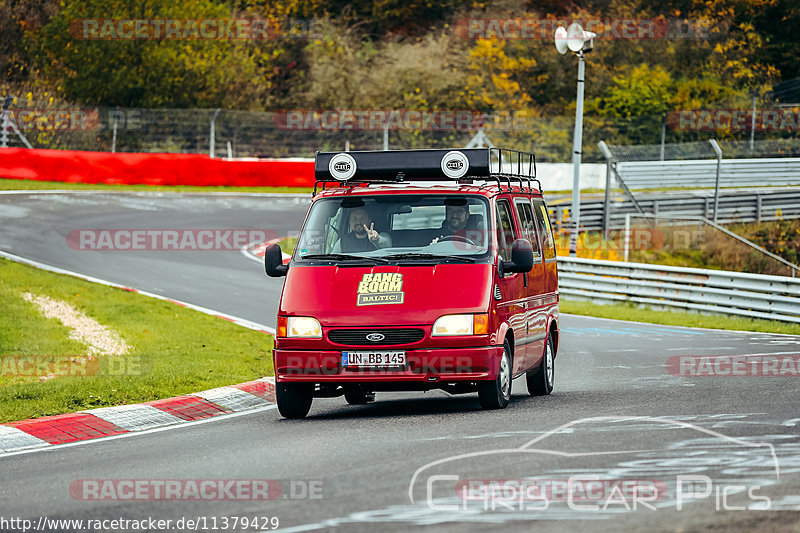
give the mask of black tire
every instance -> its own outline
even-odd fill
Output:
[[[503,348],[503,355],[500,361],[497,378],[494,380],[480,382],[478,392],[481,407],[485,409],[503,409],[509,404],[511,396],[512,380],[512,359],[510,346],[507,340]]]
[[[545,352],[540,366],[526,373],[526,379],[529,395],[536,396],[548,395],[552,392],[554,384],[554,349],[552,337],[548,336],[545,348]]]
[[[284,418],[291,419],[303,418],[308,414],[313,400],[314,384],[302,383],[279,383],[276,384],[276,396],[278,409],[280,413]]]
[[[344,396],[347,403],[351,405],[364,405],[369,403],[374,400],[374,396],[357,387],[353,388],[348,387],[345,390]]]

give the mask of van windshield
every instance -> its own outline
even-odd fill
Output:
[[[354,260],[395,261],[475,262],[489,257],[489,234],[487,230],[489,207],[487,200],[480,196],[454,195],[366,195],[344,198],[322,199],[314,202],[295,249],[294,260],[299,262],[327,260],[342,261]]]

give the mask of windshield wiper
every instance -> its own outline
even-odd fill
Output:
[[[329,254],[313,254],[300,256],[300,259],[310,259],[333,260],[341,261],[360,260],[373,261],[379,263],[389,263],[386,259],[377,257],[363,256],[345,254],[331,253]]]
[[[444,255],[424,253],[404,253],[400,254],[395,254],[383,257],[387,259],[391,260],[396,259],[411,259],[434,260],[444,259],[461,261],[468,263],[474,263],[476,259],[469,257],[454,255]]]

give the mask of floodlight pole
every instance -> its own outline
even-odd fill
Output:
[[[583,49],[576,53],[578,60],[578,71],[575,126],[573,141],[573,154],[572,158],[574,171],[572,201],[572,213],[573,227],[570,239],[569,251],[570,257],[576,257],[579,231],[580,217],[580,172],[582,141],[582,124],[584,92],[584,73],[585,61]]]

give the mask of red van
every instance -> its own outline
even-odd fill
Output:
[[[524,374],[531,395],[547,395],[553,390],[554,362],[559,342],[557,272],[554,239],[548,213],[536,175],[534,155],[506,149],[475,149],[316,153],[314,195],[290,262],[283,265],[280,247],[272,244],[265,253],[265,270],[270,277],[286,276],[278,313],[274,357],[278,409],[285,418],[301,418],[307,415],[314,397],[344,397],[350,405],[371,402],[378,391],[410,391],[440,389],[454,394],[476,392],[484,409],[503,408],[509,404],[512,379]]]

